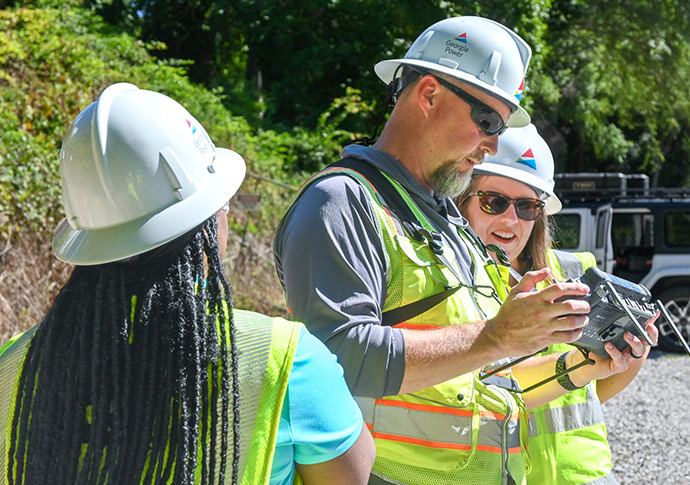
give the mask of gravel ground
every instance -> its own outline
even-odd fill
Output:
[[[687,381],[690,368],[690,357],[664,353],[653,349],[649,358],[635,380],[620,393],[604,405],[609,440],[612,451],[615,474],[621,485],[633,484],[690,485],[690,386]]]

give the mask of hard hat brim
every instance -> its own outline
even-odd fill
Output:
[[[506,103],[511,109],[511,115],[508,120],[507,127],[516,128],[527,126],[531,120],[530,116],[519,104],[515,96],[508,94],[501,89],[478,80],[474,75],[435,63],[427,61],[415,59],[393,59],[378,62],[374,67],[375,72],[384,83],[388,84],[392,81],[396,70],[400,64],[415,66],[437,72],[443,73],[467,83]]]
[[[60,260],[77,265],[97,265],[126,259],[159,247],[191,230],[219,210],[238,190],[246,174],[246,166],[242,156],[228,149],[216,148],[216,156],[212,166],[214,176],[209,178],[209,183],[201,190],[155,214],[107,228],[89,230],[72,228],[65,217],[58,226],[52,245],[55,254]]]
[[[473,175],[495,175],[507,177],[524,183],[538,192],[544,192],[547,196],[545,203],[545,210],[547,215],[552,215],[558,213],[562,208],[562,203],[555,194],[552,187],[548,187],[546,183],[540,178],[534,175],[525,172],[525,171],[504,165],[487,163],[478,165],[473,168]]]

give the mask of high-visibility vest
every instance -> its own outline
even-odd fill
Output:
[[[354,396],[363,413],[365,422],[375,439],[377,456],[372,473],[392,483],[417,484],[525,484],[526,414],[523,401],[504,389],[480,381],[476,370],[414,393],[372,399]],[[435,253],[428,244],[408,237],[380,201],[374,188],[363,175],[351,169],[331,168],[314,176],[302,187],[302,191],[317,179],[334,174],[344,174],[358,181],[367,189],[380,229],[381,245],[385,250],[389,266],[386,299],[382,311],[395,309],[441,292],[450,287],[461,284],[461,288],[442,302],[421,314],[395,326],[403,328],[427,329],[473,322],[493,317],[507,293],[496,266],[480,242],[464,231],[459,232],[467,247],[472,260],[473,282],[461,281]],[[437,231],[401,186],[389,179],[424,229],[431,232]],[[456,265],[455,255],[446,243],[442,245],[443,256],[450,265]]]
[[[528,484],[545,485],[595,484],[600,485],[617,484],[612,468],[611,452],[608,444],[603,410],[596,391],[596,382],[593,381],[583,388],[572,391],[542,406],[530,411],[529,424],[529,450],[532,461],[532,468],[527,477]],[[579,277],[588,267],[597,265],[592,253],[570,253],[548,250],[547,261],[557,280]],[[565,344],[557,344],[549,347],[542,355],[566,352],[575,347]]]
[[[249,485],[268,484],[276,442],[282,405],[302,325],[297,322],[290,322],[280,318],[272,318],[256,313],[233,309],[235,328],[239,384],[240,446],[238,470],[239,483]],[[7,483],[6,476],[8,443],[19,375],[31,339],[38,325],[7,342],[0,350],[0,429],[5,430],[5,438],[0,440],[0,483]],[[226,483],[231,483],[232,474],[227,472]],[[302,483],[295,471],[295,483]],[[217,463],[220,459],[220,450],[216,449]],[[229,446],[232,450],[232,435]]]

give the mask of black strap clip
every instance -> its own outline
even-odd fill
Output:
[[[488,250],[495,253],[500,264],[504,266],[510,266],[510,261],[504,249],[494,244],[490,244],[486,246]]]
[[[425,229],[415,222],[405,222],[404,224],[414,239],[420,242],[426,242],[429,246],[433,253],[438,255],[443,254],[443,242],[441,234],[437,232]]]

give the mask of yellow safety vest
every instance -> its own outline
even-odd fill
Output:
[[[355,397],[363,413],[364,419],[375,440],[377,453],[373,474],[393,483],[416,484],[525,484],[527,428],[524,402],[506,390],[480,381],[476,371],[410,394],[383,397],[379,399]],[[398,223],[381,204],[374,188],[364,176],[351,169],[331,168],[314,176],[303,186],[302,190],[319,178],[338,173],[347,175],[357,180],[367,189],[381,230],[381,243],[387,254],[390,266],[384,311],[395,309],[441,292],[450,287],[462,285],[460,289],[436,306],[396,327],[428,329],[477,321],[493,317],[507,293],[496,266],[479,242],[463,231],[458,234],[465,241],[472,260],[473,282],[460,281],[427,244],[410,238],[398,228]],[[424,229],[432,232],[436,230],[401,186],[390,180]],[[452,265],[456,264],[454,252],[444,243],[443,256]]]
[[[233,310],[235,327],[239,382],[240,442],[240,460],[238,466],[240,483],[248,485],[268,484],[269,480],[283,402],[302,324],[242,310]],[[7,483],[6,473],[12,416],[20,371],[32,337],[38,325],[7,342],[0,350],[0,430],[5,430],[5,439],[0,440],[0,483]],[[302,482],[295,471],[295,485]],[[230,483],[232,477],[229,472],[225,482]],[[216,450],[218,460],[220,460],[220,450]]]
[[[574,390],[542,406],[530,411],[529,424],[529,449],[533,467],[527,476],[527,484],[542,485],[568,485],[585,484],[608,485],[617,483],[612,471],[611,453],[608,443],[603,410],[596,391],[596,382],[594,381],[583,388]],[[597,265],[592,253],[567,253],[549,250],[547,254],[547,261],[557,280],[563,280],[580,276],[588,267]],[[565,344],[557,344],[549,347],[542,355],[566,352],[575,347]]]

